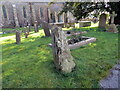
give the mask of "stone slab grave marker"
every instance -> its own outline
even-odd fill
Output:
[[[27,27],[29,32],[31,31],[31,27],[29,23]]]
[[[53,44],[53,50],[54,62],[57,69],[63,71],[61,72],[70,73],[72,71],[75,66],[75,64],[73,60],[73,56],[72,58],[71,53],[67,42],[66,35],[62,30],[62,28],[55,26],[52,27],[52,33],[51,31],[52,35],[53,42],[52,46]]]
[[[38,28],[38,24],[36,20],[34,23],[34,28],[35,32],[39,32]]]
[[[101,28],[105,28],[106,26],[107,15],[104,13],[100,15],[99,24],[100,29]]]
[[[16,44],[20,44],[21,42],[21,37],[20,36],[21,32],[20,31],[16,31]]]
[[[28,38],[29,32],[30,31],[25,30],[24,32],[25,38]]]
[[[51,36],[49,29],[50,29],[50,25],[45,21],[42,21],[42,26],[44,30],[45,36]]]
[[[108,25],[108,30],[106,31],[111,32],[117,33],[118,31],[118,30],[115,24],[114,23],[114,19],[116,15],[117,17],[117,14],[115,14],[114,10],[110,16],[111,16],[111,23],[112,24]]]

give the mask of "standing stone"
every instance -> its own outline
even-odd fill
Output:
[[[102,14],[100,15],[99,24],[100,29],[101,28],[105,28],[106,26],[107,15],[106,14]]]
[[[42,26],[44,30],[45,36],[49,36],[47,37],[51,36],[49,29],[50,28],[48,23],[44,21],[43,23],[42,21]]]
[[[38,26],[37,21],[35,21],[34,26],[35,33],[36,32],[40,32],[38,30]]]
[[[20,44],[21,40],[20,33],[20,31],[16,31],[16,44]]]
[[[52,32],[53,44],[53,50],[54,62],[57,69],[63,71],[61,72],[70,73],[72,71],[75,66],[75,64],[73,60],[73,56],[72,58],[71,54],[67,41],[65,33],[62,31],[62,28],[56,26],[52,28]]]

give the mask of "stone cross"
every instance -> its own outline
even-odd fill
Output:
[[[57,69],[63,71],[61,72],[70,73],[72,71],[75,66],[75,64],[73,60],[73,58],[70,51],[66,37],[66,35],[62,30],[62,28],[57,26],[53,26],[52,29],[52,34],[53,44],[52,44],[53,46],[53,50],[54,62]]]
[[[115,14],[114,10],[111,15],[110,13],[111,19],[111,24],[114,24],[114,19],[116,15],[117,17],[117,14]]]
[[[16,31],[16,44],[20,44],[21,40],[20,33],[20,31]]]
[[[35,21],[34,26],[35,32],[40,32],[38,30],[38,26],[37,21]]]

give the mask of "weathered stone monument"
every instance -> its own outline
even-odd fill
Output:
[[[43,21],[42,24],[42,26],[44,30],[45,36],[49,36],[47,37],[51,36],[49,29],[50,29],[50,26],[47,22]]]
[[[16,44],[20,44],[21,40],[20,34],[22,33],[20,31],[16,31]]]
[[[105,28],[106,26],[107,15],[104,13],[100,15],[99,24],[100,29],[101,28]]]
[[[118,31],[118,30],[115,24],[114,23],[114,17],[118,15],[114,13],[116,12],[112,12],[111,16],[110,14],[111,18],[111,23],[112,24],[108,25],[108,30],[106,31],[111,32],[117,33]]]
[[[37,20],[36,22],[35,20],[34,27],[35,32],[39,32],[38,27],[38,25]]]
[[[75,64],[73,60],[73,56],[72,58],[71,54],[68,44],[66,37],[66,35],[62,30],[62,28],[55,26],[52,27],[52,31],[53,45],[53,50],[54,62],[57,69],[63,71],[61,72],[70,73],[72,71],[75,66]]]

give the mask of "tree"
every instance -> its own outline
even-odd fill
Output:
[[[61,15],[64,11],[66,13],[68,11],[72,13],[74,17],[76,17],[77,20],[79,20],[86,17],[92,12],[96,13],[94,15],[96,18],[101,12],[105,12],[106,11],[112,13],[112,11],[116,11],[114,12],[117,13],[117,17],[115,18],[120,18],[120,8],[119,10],[120,6],[120,2],[65,2],[64,6],[61,12]],[[119,23],[120,25],[120,22],[118,22]]]

